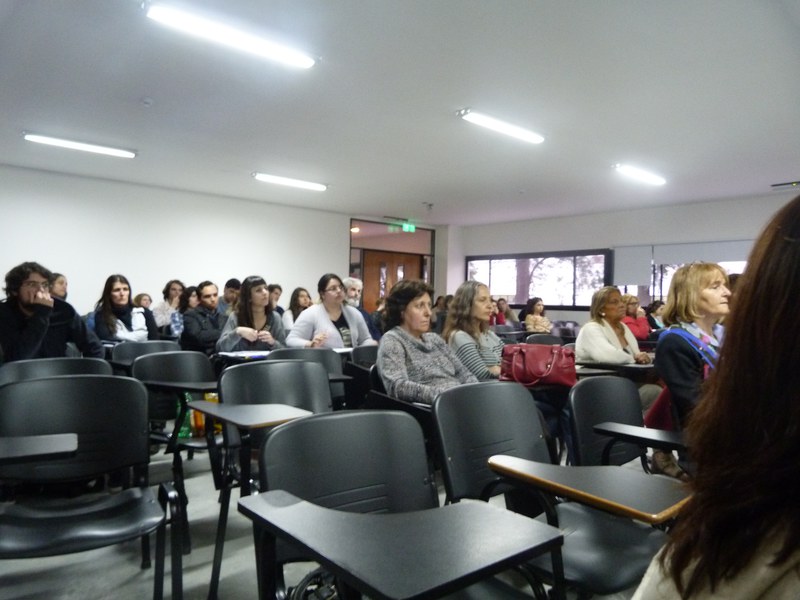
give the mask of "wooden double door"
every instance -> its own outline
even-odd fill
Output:
[[[364,309],[371,314],[376,308],[376,303],[379,298],[388,296],[389,292],[394,284],[403,279],[421,279],[423,275],[423,255],[369,250],[363,250],[363,278],[364,288],[362,294],[362,301]]]

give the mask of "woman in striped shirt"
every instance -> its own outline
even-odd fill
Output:
[[[488,287],[478,281],[467,281],[458,288],[452,302],[443,331],[443,336],[464,366],[468,369],[480,380],[491,380],[499,377],[503,341],[488,327],[492,310],[492,302]]]

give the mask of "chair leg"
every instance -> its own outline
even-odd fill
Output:
[[[154,591],[153,596],[154,600],[162,600],[163,596],[164,578],[164,553],[166,520],[166,512],[165,515],[165,521],[158,528],[156,532],[156,568],[154,574]]]
[[[211,578],[208,597],[209,600],[216,600],[218,591],[221,568],[226,531],[231,489],[228,485],[221,490],[219,499],[220,505],[220,510],[218,522]]]
[[[170,538],[171,578],[171,597],[175,600],[181,600],[183,591],[182,584],[182,548],[183,534],[182,529],[184,521],[182,506],[178,493],[173,487],[163,483],[159,490],[159,501],[165,512],[169,510]],[[162,536],[160,546],[157,546],[157,569],[160,565],[161,572],[157,578],[163,591],[164,561],[164,532],[160,529],[158,533]]]
[[[183,469],[182,466],[182,459],[179,448],[173,449],[173,463],[172,465],[174,485],[179,497],[182,507],[180,513],[182,521],[183,544],[182,542],[183,553],[187,555],[191,553],[191,543],[188,519],[188,498],[185,490]]]
[[[141,567],[143,569],[147,569],[151,567],[150,550],[149,535],[144,535],[141,539],[142,548],[141,552],[142,556]]]

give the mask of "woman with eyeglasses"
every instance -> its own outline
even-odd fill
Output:
[[[344,303],[345,294],[342,280],[335,274],[329,273],[322,276],[317,284],[321,301],[303,311],[296,320],[286,340],[288,347],[300,347],[353,348],[358,346],[375,345],[363,316],[358,310]]]
[[[285,334],[281,317],[273,308],[269,289],[265,280],[259,276],[249,276],[242,282],[236,308],[229,316],[216,345],[217,352],[224,352],[250,350],[270,350],[285,346]]]
[[[638,341],[644,341],[648,339],[650,334],[650,326],[643,308],[641,308],[638,297],[631,294],[623,294],[622,301],[625,306],[625,315],[621,320],[630,330]]]

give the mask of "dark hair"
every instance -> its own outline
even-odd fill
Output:
[[[252,304],[251,293],[253,288],[260,286],[268,286],[263,277],[259,276],[247,276],[242,285],[236,307],[236,312],[238,325],[241,326],[254,328],[254,320],[252,314]],[[269,325],[272,309],[271,302],[267,302],[264,310],[267,318],[267,325]]]
[[[202,293],[202,290],[206,287],[211,286],[218,287],[213,282],[206,280],[201,282],[196,286],[198,297],[200,297]],[[218,290],[219,292],[219,288],[217,288]]]
[[[385,322],[387,331],[401,324],[403,320],[401,315],[409,303],[425,294],[431,296],[434,292],[433,288],[428,284],[421,280],[401,280],[392,287],[386,301],[386,311]]]
[[[270,294],[276,290],[281,290],[279,291],[283,292],[282,287],[280,284],[275,283],[267,285],[267,289]]]
[[[319,279],[318,284],[318,292],[321,297],[324,293],[330,281],[334,279],[338,281],[339,285],[343,288],[344,287],[343,282],[339,276],[335,274],[331,273],[326,273]]]
[[[235,278],[232,278],[225,282],[224,288],[230,288],[238,290],[241,288],[241,281]],[[199,285],[198,288],[200,287]]]
[[[37,273],[51,282],[53,281],[53,276],[52,272],[36,262],[25,262],[9,270],[5,277],[5,291],[8,296],[13,297],[17,296],[23,282],[33,273]]]
[[[689,598],[709,587],[712,592],[720,582],[734,578],[745,569],[765,542],[776,538],[782,544],[769,565],[781,565],[800,545],[800,514],[797,509],[800,466],[800,404],[797,391],[800,387],[800,346],[797,342],[800,332],[796,303],[800,292],[800,195],[774,215],[757,240],[738,284],[735,303],[726,319],[726,335],[719,359],[697,406],[692,410],[686,434],[696,468],[691,487],[693,492],[667,542],[660,562],[674,581],[683,598]],[[753,314],[759,314],[758,326],[753,326]]]
[[[178,310],[181,314],[185,313],[189,308],[189,301],[192,295],[193,294],[197,295],[197,286],[189,286],[184,288],[179,297]]]
[[[168,281],[162,291],[163,298],[165,301],[169,299],[169,295],[170,289],[173,284],[179,284],[183,290],[186,286],[184,285],[182,281],[175,279]]]
[[[104,286],[102,294],[96,305],[96,309],[100,312],[101,319],[111,334],[115,334],[117,330],[117,318],[113,312],[113,304],[111,300],[111,291],[116,283],[123,283],[129,287],[128,307],[132,307],[132,289],[129,281],[124,275],[118,274],[112,274],[107,279]]]
[[[296,287],[293,291],[290,298],[289,308],[288,309],[291,313],[295,321],[301,312],[308,307],[303,307],[299,305],[299,296],[304,291],[310,300],[310,295],[306,289],[301,287]]]
[[[472,308],[480,287],[489,287],[480,282],[471,280],[462,283],[456,291],[441,335],[447,342],[455,331],[464,331],[477,340],[481,332],[488,330],[488,322],[476,323],[472,316]]]
[[[534,315],[534,308],[537,303],[542,302],[543,304],[543,299],[539,297],[533,297],[528,300],[526,307],[529,314]],[[546,312],[544,305],[540,316],[544,317]]]
[[[659,300],[655,300],[645,308],[646,315],[651,315],[655,313],[660,307],[665,305],[664,301]]]

